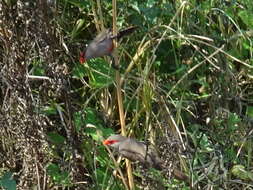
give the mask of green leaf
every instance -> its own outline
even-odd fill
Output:
[[[82,112],[80,111],[75,113],[74,114],[74,121],[75,127],[78,132],[80,132],[83,127],[84,127],[84,123],[85,123],[84,119],[82,115]]]
[[[100,163],[101,167],[108,167],[108,165],[112,165],[110,166],[112,167],[115,165],[111,163],[113,162],[110,162],[110,158],[108,157],[108,153],[104,147],[103,146],[99,146],[98,148],[97,146],[97,150],[99,157],[98,155],[95,159]]]
[[[89,128],[88,126],[85,130],[85,133],[90,135],[92,138],[94,140],[98,142],[101,142],[101,136],[109,136],[109,135],[114,133],[114,131],[110,128],[106,128],[99,126],[91,126],[93,127],[89,126],[88,124]]]
[[[86,114],[85,119],[86,128],[85,129],[85,133],[89,135],[93,138],[93,140],[97,141],[101,141],[101,136],[108,136],[113,133],[113,130],[110,128],[106,128],[104,127],[102,122],[98,117],[95,111],[91,108],[87,108],[85,111]]]
[[[212,144],[211,143],[208,138],[206,134],[201,134],[200,137],[201,135],[200,146],[201,146],[201,150],[204,152],[212,152],[213,150]]]
[[[57,114],[57,110],[55,106],[51,105],[52,106],[44,106],[42,109],[42,113],[48,115],[56,115]]]
[[[16,190],[16,181],[12,179],[12,173],[10,172],[6,172],[2,178],[0,178],[0,187],[4,188],[6,190]]]
[[[101,58],[96,58],[98,59],[95,59],[88,61],[88,65],[89,65],[91,69],[89,73],[90,74],[89,77],[90,85],[95,88],[99,88],[106,87],[112,84],[114,80],[115,76],[115,69],[110,66],[105,60]]]
[[[82,64],[79,63],[75,64],[75,65],[72,71],[73,78],[77,78],[80,79],[84,77],[85,76],[87,76],[87,73],[85,68]]]
[[[72,72],[72,75],[75,77],[80,79],[86,76],[89,78],[89,85],[94,88],[101,88],[106,87],[112,84],[114,80],[115,76],[115,69],[110,66],[104,59],[100,58],[95,58],[97,59],[90,60],[86,62],[83,64],[77,64],[74,68]]]
[[[42,60],[35,60],[34,62],[33,60],[32,67],[33,65],[32,70],[32,74],[38,76],[44,76],[45,74],[45,69],[41,61]]]
[[[84,19],[78,19],[76,22],[76,24],[73,29],[71,35],[72,38],[74,38],[81,32],[83,27],[84,27],[85,21]]]
[[[59,185],[69,186],[70,185],[70,181],[68,172],[62,171],[61,171],[59,166],[55,164],[51,163],[47,166],[47,171],[48,175],[52,178],[53,181]]]
[[[240,179],[245,180],[253,180],[253,173],[245,170],[245,167],[242,165],[235,165],[234,167],[233,165],[232,171],[231,169],[232,174]]]
[[[101,120],[99,120],[96,114],[96,112],[93,108],[87,107],[89,108],[86,108],[84,112],[85,112],[85,117],[86,115],[85,119],[85,123],[87,124],[98,125],[102,124]]]
[[[227,132],[229,133],[233,132],[237,129],[238,125],[237,127],[238,124],[241,120],[237,114],[234,113],[230,113],[232,114],[229,114],[228,121],[228,125]]]
[[[253,106],[247,106],[247,114],[248,116],[253,118]]]
[[[62,136],[56,132],[49,132],[47,135],[48,139],[53,143],[57,145],[63,145],[66,140],[65,137]]]
[[[238,15],[239,15],[239,16],[242,20],[248,27],[253,28],[253,13],[249,11],[245,10],[241,11],[240,11]]]

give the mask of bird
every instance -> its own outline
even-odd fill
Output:
[[[112,57],[112,53],[114,49],[114,45],[113,41],[114,39],[118,40],[124,36],[129,34],[133,32],[133,31],[137,29],[137,26],[132,26],[120,31],[115,35],[112,34],[112,30],[110,29],[105,29],[98,34],[94,40],[92,40],[86,49],[86,50],[81,52],[80,55],[79,60],[81,64],[91,59],[100,57],[104,56],[108,56]],[[116,67],[114,63],[114,59],[113,62],[113,66]],[[117,68],[116,68],[114,69],[119,69]]]
[[[149,145],[137,140],[133,138],[129,138],[121,135],[112,135],[107,138],[107,139],[103,141],[103,145],[105,145],[111,147],[112,149],[123,157],[128,159],[131,161],[138,161],[146,167],[150,168],[154,168],[158,170],[166,170],[166,168],[154,148],[150,147]],[[172,173],[175,178],[179,180],[184,181],[189,184],[189,177],[178,169],[173,169]]]

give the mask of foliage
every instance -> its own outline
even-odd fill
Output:
[[[0,187],[5,189],[8,190],[16,190],[16,182],[13,178],[12,180],[12,173],[8,172],[6,172],[0,179]]]

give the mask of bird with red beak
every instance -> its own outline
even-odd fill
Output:
[[[108,56],[112,57],[112,53],[114,49],[114,45],[113,40],[116,39],[118,40],[124,36],[129,34],[133,32],[137,27],[138,26],[133,26],[120,31],[115,35],[113,35],[110,29],[106,29],[99,33],[96,37],[88,46],[85,51],[80,53],[80,55],[79,60],[82,64],[90,59],[96,58],[104,56]],[[114,63],[113,61],[113,66],[115,66]]]
[[[132,161],[138,161],[142,164],[147,167],[151,167],[160,170],[166,170],[165,165],[164,167],[163,162],[159,157],[156,151],[151,147],[143,142],[137,141],[136,139],[130,138],[125,137],[120,135],[112,135],[102,142],[104,143],[103,144],[108,146],[110,147],[116,152],[125,158],[126,158]],[[188,183],[189,183],[189,178],[182,172],[180,170],[174,169],[172,173],[176,179],[184,181]]]

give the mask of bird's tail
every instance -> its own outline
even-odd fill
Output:
[[[111,37],[113,39],[117,39],[117,40],[121,38],[126,35],[130,34],[139,27],[137,26],[131,26],[133,27],[129,27],[125,29],[118,32],[119,33]]]

